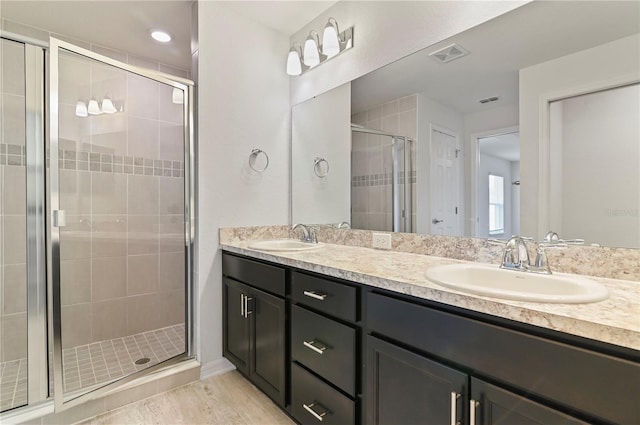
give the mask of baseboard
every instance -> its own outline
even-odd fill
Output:
[[[201,380],[217,375],[231,371],[235,369],[235,366],[225,358],[222,358],[206,363],[201,366],[200,375]]]

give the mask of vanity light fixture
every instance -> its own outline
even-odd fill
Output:
[[[317,66],[320,62],[320,44],[318,34],[315,30],[312,30],[306,40],[304,45],[303,56],[303,63],[309,67]]]
[[[79,100],[76,104],[75,115],[79,117],[87,117],[88,113],[87,106],[85,102],[81,100]]]
[[[97,101],[95,99],[91,99],[89,102],[87,110],[88,110],[88,114],[93,115],[100,115],[102,112],[99,106]]]
[[[111,99],[107,97],[106,97],[102,100],[101,109],[102,113],[112,114],[117,112],[117,110]]]
[[[339,33],[338,23],[335,18],[330,18],[325,26],[321,45],[318,34],[315,30],[311,31],[302,48],[298,42],[294,43],[289,51],[287,59],[287,74],[293,76],[302,74],[308,70],[338,55],[353,46],[353,26]]]
[[[174,87],[172,93],[172,103],[177,104],[184,104],[184,93],[181,89],[177,88]]]
[[[302,64],[302,51],[300,43],[294,43],[289,52],[287,60],[287,74],[293,76],[301,75],[303,71],[303,65],[305,70],[309,68]]]

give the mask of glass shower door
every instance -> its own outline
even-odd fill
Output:
[[[55,358],[57,407],[74,404],[86,393],[138,376],[137,372],[153,368],[170,359],[185,358],[189,353],[187,333],[189,312],[188,304],[191,254],[189,174],[188,109],[189,87],[183,83],[103,57],[57,40],[51,40],[51,135],[50,139],[52,224],[51,228]]]

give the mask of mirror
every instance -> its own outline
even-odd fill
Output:
[[[549,133],[555,132],[549,119],[550,103],[582,94],[635,83],[640,79],[640,11],[638,2],[532,2],[504,15],[399,60],[351,82],[351,115],[352,133],[340,143],[351,145],[351,220],[353,228],[479,237],[506,237],[513,233],[541,238],[554,224],[563,239],[586,238],[588,243],[640,248],[640,235],[632,240],[619,240],[586,234],[585,227],[572,229],[554,219],[560,204],[550,168],[557,160]],[[602,212],[608,209],[611,221],[619,219],[614,226],[623,227],[638,222],[638,203],[610,201],[595,208]],[[304,213],[305,204],[295,202],[302,195],[292,187],[292,216],[294,221]],[[502,177],[501,196],[490,196],[490,175]],[[406,144],[400,166],[394,159],[402,155],[392,148],[394,140],[415,140]],[[563,192],[577,198],[589,197],[589,189],[574,187]],[[292,153],[308,142],[293,136]],[[600,162],[597,171],[606,174],[614,162]],[[638,115],[628,114],[631,126],[638,127]],[[334,219],[316,218],[315,223],[336,223]],[[387,135],[363,134],[362,130],[378,131]],[[299,179],[293,163],[292,181]],[[639,158],[635,154],[635,170],[640,169]],[[490,143],[502,143],[502,147],[491,149]],[[405,225],[404,230],[395,225],[400,219]],[[495,183],[493,193],[501,186]]]

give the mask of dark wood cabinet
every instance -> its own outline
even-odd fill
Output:
[[[465,410],[468,375],[450,368],[374,337],[368,336],[366,341],[368,369],[366,398],[367,424],[393,425],[398,424],[453,424],[462,423]]]
[[[475,378],[471,378],[471,398],[469,406],[469,412],[473,412],[473,421],[469,421],[471,425],[496,425],[507,424],[530,425],[546,425],[583,424],[587,423],[575,418],[498,387]]]
[[[637,353],[500,318],[364,285],[225,253],[223,259],[224,355],[250,380],[300,423],[379,424],[450,424],[459,425],[621,423],[640,424],[640,362]]]
[[[259,388],[281,406],[285,407],[286,399],[286,299],[268,293],[226,275],[224,281],[224,333],[223,354],[228,359]]]

